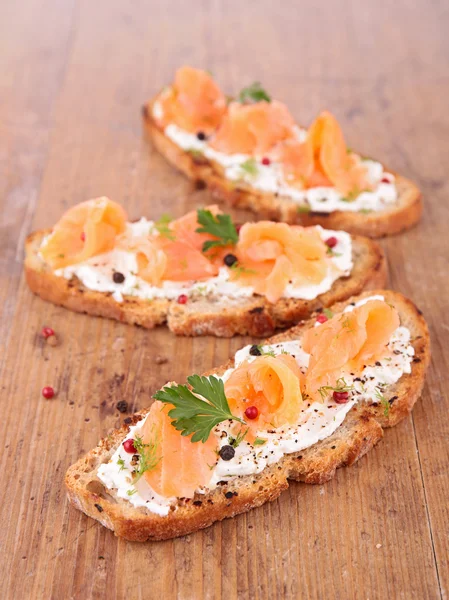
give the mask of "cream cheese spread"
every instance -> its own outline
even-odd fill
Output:
[[[397,202],[398,196],[394,175],[385,171],[381,163],[371,160],[363,159],[363,164],[367,171],[367,179],[374,190],[361,192],[358,196],[350,200],[346,199],[333,187],[318,187],[302,190],[290,184],[283,174],[282,166],[279,162],[271,161],[269,165],[263,165],[260,161],[261,157],[257,157],[257,168],[248,172],[242,165],[253,157],[243,154],[227,154],[217,151],[210,147],[207,140],[199,140],[196,135],[186,131],[174,124],[170,124],[164,128],[164,134],[181,149],[195,153],[200,153],[207,158],[216,162],[224,168],[224,176],[232,182],[242,182],[261,191],[274,194],[292,200],[305,210],[316,212],[327,213],[336,211],[359,212],[375,212],[384,210]],[[153,116],[160,119],[162,115],[162,107],[157,101],[153,107]],[[302,141],[306,136],[306,130],[297,128],[296,135]]]
[[[116,248],[109,252],[97,255],[79,263],[55,270],[54,274],[69,280],[75,276],[87,289],[105,293],[111,293],[117,302],[122,302],[125,295],[147,300],[160,299],[176,299],[182,294],[188,295],[217,296],[230,302],[254,295],[254,289],[250,286],[243,286],[229,278],[229,270],[225,267],[220,268],[218,275],[205,280],[181,282],[171,281],[163,281],[161,286],[153,286],[137,275],[138,269],[136,252]],[[353,267],[351,235],[342,231],[327,230],[317,227],[323,240],[333,237],[337,238],[337,244],[332,249],[332,254],[329,258],[327,275],[317,284],[287,285],[283,297],[310,300],[330,290],[334,282],[341,277],[349,276]],[[128,223],[125,235],[129,238],[158,234],[152,222],[143,218],[138,222]],[[124,282],[116,283],[113,278],[114,271],[124,275]]]
[[[285,455],[303,450],[328,437],[342,424],[347,414],[356,403],[361,402],[381,403],[384,393],[388,386],[398,381],[403,374],[410,373],[414,350],[410,342],[410,332],[406,326],[399,326],[391,337],[388,345],[392,355],[377,361],[375,365],[366,367],[357,377],[350,373],[341,373],[347,385],[352,387],[349,400],[346,404],[337,404],[332,398],[328,398],[324,403],[314,402],[304,405],[298,424],[258,432],[258,436],[267,442],[259,446],[252,445],[244,440],[235,448],[235,456],[228,462],[219,457],[216,464],[211,471],[211,478],[207,488],[197,489],[197,493],[204,493],[215,488],[220,481],[229,481],[237,477],[260,473],[268,466],[277,462]],[[126,453],[121,443],[108,463],[101,465],[98,470],[98,476],[107,488],[114,489],[120,498],[125,498],[135,506],[143,506],[160,515],[168,514],[171,505],[175,505],[176,499],[159,497],[142,478],[134,489],[132,482],[130,462],[132,455]],[[262,352],[277,355],[286,352],[294,357],[301,369],[305,372],[308,366],[309,356],[302,348],[299,339],[261,346]],[[229,444],[231,440],[231,422],[219,423],[211,435],[216,435],[219,447]],[[253,361],[256,357],[250,354],[250,346],[246,346],[236,353],[234,363],[235,369],[246,360]],[[138,435],[144,421],[131,428],[125,439],[132,439]],[[381,296],[373,296],[360,301],[357,305],[361,305],[372,299],[385,299]],[[230,369],[220,377],[225,381],[234,369]],[[346,310],[352,310],[356,305],[349,305]]]

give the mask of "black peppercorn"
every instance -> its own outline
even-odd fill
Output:
[[[232,459],[235,455],[235,449],[230,445],[226,445],[221,448],[219,452],[219,456],[225,461],[228,461]]]
[[[122,400],[116,404],[116,408],[122,413],[126,413],[128,409],[128,404],[126,401]]]
[[[206,136],[204,132],[200,131],[197,134],[197,136],[198,140],[203,141],[207,140],[206,139]]]
[[[229,491],[225,493],[225,497],[228,499],[230,499],[234,496],[234,492],[230,491]]]
[[[262,353],[258,345],[252,345],[249,351],[249,354],[253,356],[260,356]]]
[[[116,283],[120,284],[124,282],[125,281],[125,277],[122,273],[118,272],[114,272],[113,275],[113,281]]]
[[[237,258],[235,255],[231,254],[227,254],[224,258],[224,262],[226,266],[231,267],[236,263],[238,259]]]

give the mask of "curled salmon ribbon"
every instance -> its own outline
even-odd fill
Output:
[[[182,436],[180,431],[175,429],[168,414],[173,406],[156,400],[151,407],[150,412],[142,428],[142,442],[151,445],[154,449],[154,461],[157,465],[152,469],[145,472],[144,477],[147,482],[156,493],[164,497],[193,497],[195,490],[209,483],[211,476],[211,467],[216,464],[217,458],[218,441],[216,436],[210,435],[205,443],[191,443],[191,436]]]
[[[84,201],[68,210],[56,225],[40,250],[41,257],[54,269],[61,268],[84,261],[96,255],[112,250],[118,237],[125,231],[127,218],[126,212],[121,206],[105,197]]]
[[[305,188],[324,186],[333,186],[345,196],[357,195],[370,187],[367,177],[367,171],[359,157],[348,151],[342,131],[336,119],[331,113],[324,111],[315,120],[308,131],[306,140],[302,142],[296,139],[289,140],[276,149],[274,156],[282,162],[284,173],[287,179],[296,182],[300,187]]]
[[[242,104],[234,102],[229,105],[228,110],[219,128],[210,143],[211,147],[221,152],[232,154],[239,153],[253,155],[260,155],[268,152],[277,144],[292,137],[294,133],[295,122],[287,107],[283,103],[276,101],[269,102],[261,101],[253,104]]]
[[[217,275],[226,249],[220,249],[213,258],[205,255],[202,250],[204,242],[215,239],[212,235],[196,232],[199,227],[196,211],[192,211],[184,216],[169,223],[167,227],[168,231],[165,235],[155,235],[144,237],[134,238],[127,236],[120,241],[119,247],[133,252],[137,255],[138,275],[152,285],[160,286],[165,280],[181,282],[204,280]],[[216,204],[205,208],[215,215],[220,212]]]
[[[302,347],[310,356],[305,385],[305,391],[313,400],[320,401],[319,389],[324,386],[334,387],[343,372],[360,372],[365,366],[373,364],[378,360],[388,354],[387,345],[393,333],[399,326],[400,322],[397,310],[385,302],[377,299],[369,301],[349,312],[344,312],[333,317],[324,324],[308,329],[302,338]]]
[[[163,127],[173,123],[185,130],[194,133],[201,132],[209,134],[218,127],[227,109],[226,97],[212,78],[207,72],[187,66],[183,66],[177,70],[173,85],[161,94],[158,101],[162,109],[162,117],[156,117],[156,121]]]
[[[254,440],[257,431],[280,426],[297,423],[299,418],[302,405],[301,386],[304,377],[294,357],[287,354],[282,354],[278,356],[260,356],[251,362],[247,361],[235,369],[225,383],[225,393],[232,413],[246,420],[250,433],[245,437],[250,442]],[[245,410],[252,405],[258,409],[258,418],[249,420],[245,416]]]
[[[242,226],[236,248],[236,253],[241,270],[235,269],[231,274],[231,278],[241,284],[253,286],[256,293],[266,296],[269,302],[275,303],[281,298],[287,285],[291,283],[297,286],[303,284],[315,284],[321,282],[328,272],[329,262],[326,258],[326,246],[316,229],[290,226],[286,224],[262,221],[257,223],[248,223]]]

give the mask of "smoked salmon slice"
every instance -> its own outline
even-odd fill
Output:
[[[237,270],[231,274],[231,278],[244,284],[253,286],[256,293],[265,295],[269,301],[274,303],[281,298],[286,287],[290,282],[296,285],[321,282],[327,273],[328,263],[326,259],[326,247],[319,234],[318,230],[299,227],[293,227],[283,223],[275,223],[268,221],[262,221],[257,223],[247,223],[242,226],[236,248],[236,253],[241,270]]]
[[[369,188],[366,176],[366,171],[358,157],[348,151],[342,131],[335,117],[330,113],[325,111],[320,114],[311,126],[304,142],[292,141],[281,146],[277,150],[277,155],[283,164],[284,171],[288,179],[294,179],[299,182],[301,186],[306,188],[322,186],[333,186],[345,196],[356,195]]]
[[[250,420],[246,420],[252,434],[247,440],[250,441],[258,430],[296,423],[300,413],[302,403],[301,388],[300,383],[303,377],[298,365],[293,357],[287,354],[282,354],[278,356],[261,356],[250,362],[245,362],[234,370],[225,384],[225,393],[232,413],[245,419],[244,412],[250,405],[258,408],[258,418]]]
[[[174,406],[156,400],[151,407],[150,412],[142,428],[142,442],[154,446],[157,459],[157,463],[155,468],[144,473],[144,477],[153,490],[158,494],[164,497],[193,497],[196,489],[209,483],[211,476],[211,469],[217,462],[218,441],[214,435],[210,435],[205,443],[197,442],[192,444],[190,436],[183,436],[172,424],[168,413]]]
[[[309,364],[306,376],[305,388],[308,395],[315,400],[320,401],[319,389],[325,386],[335,387],[337,379],[341,377],[342,372],[361,371],[366,365],[370,365],[387,354],[387,345],[393,333],[400,325],[399,316],[395,308],[380,300],[371,300],[351,311],[337,315],[323,324],[306,331],[302,341],[303,350],[310,354]]]
[[[187,66],[177,69],[173,86],[161,94],[160,101],[162,112],[162,117],[156,120],[164,127],[172,123],[190,132],[196,132],[210,133],[218,127],[226,110],[227,105],[225,96],[210,75],[205,71]]]
[[[56,225],[40,251],[43,258],[53,269],[61,268],[84,261],[93,256],[112,250],[115,245],[117,237],[125,231],[127,216],[125,211],[121,206],[105,197],[83,202],[69,209]]]
[[[295,122],[288,109],[283,103],[276,101],[269,102],[262,101],[252,104],[242,104],[235,102],[231,103],[221,125],[209,145],[216,150],[229,154],[241,153],[243,154],[258,155],[266,153],[272,149],[275,145],[293,136]]]

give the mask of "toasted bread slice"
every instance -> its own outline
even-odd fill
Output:
[[[207,494],[198,494],[191,500],[179,500],[175,508],[166,516],[159,516],[143,508],[135,508],[128,502],[115,496],[111,490],[107,490],[96,476],[98,466],[108,461],[129,430],[128,425],[116,430],[68,470],[66,478],[69,499],[73,505],[112,530],[117,535],[133,541],[160,540],[187,534],[210,525],[214,522],[247,511],[279,496],[288,486],[288,480],[319,484],[326,482],[334,476],[337,468],[353,464],[373,447],[383,437],[383,429],[397,424],[410,412],[421,393],[430,356],[430,341],[427,326],[421,313],[413,303],[400,294],[390,291],[375,291],[332,306],[334,313],[342,311],[348,303],[373,294],[380,294],[398,310],[402,324],[411,330],[411,342],[415,351],[411,373],[403,375],[398,382],[387,388],[390,399],[390,406],[387,415],[383,406],[372,403],[359,403],[351,409],[343,422],[332,435],[302,451],[286,455],[279,461],[257,475],[242,476],[221,485]],[[272,343],[301,338],[305,331],[314,325],[316,319],[312,318],[285,332],[272,338],[267,343]],[[233,361],[207,374],[220,374],[234,365]],[[133,417],[131,425],[137,423],[148,411],[143,411]]]
[[[165,135],[152,116],[153,100],[142,108],[145,130],[157,150],[164,156],[166,160],[192,180],[206,184],[214,197],[233,207],[250,210],[256,214],[258,218],[285,222],[290,224],[313,225],[321,225],[326,228],[343,230],[356,234],[376,238],[397,234],[410,228],[419,221],[422,213],[421,193],[414,183],[402,176],[395,174],[399,201],[381,211],[368,213],[337,211],[329,213],[305,212],[298,211],[298,204],[287,198],[260,191],[243,182],[236,183],[225,178],[222,165],[203,156],[195,156],[179,147]]]
[[[314,310],[327,307],[336,302],[370,289],[385,286],[387,274],[386,260],[380,246],[369,239],[357,236],[353,236],[353,258],[354,266],[350,276],[336,280],[329,291],[310,301],[303,300],[283,299],[272,305],[262,296],[237,299],[233,301],[217,297],[192,296],[187,304],[178,304],[175,300],[157,299],[150,301],[125,295],[123,302],[117,302],[111,294],[89,290],[76,278],[68,280],[54,274],[38,253],[43,239],[50,231],[43,230],[32,233],[26,240],[25,276],[30,289],[43,299],[78,312],[105,317],[150,329],[165,322],[174,334],[189,336],[212,335],[220,337],[229,337],[239,334],[259,337],[271,335],[276,329],[290,326],[309,316]]]

